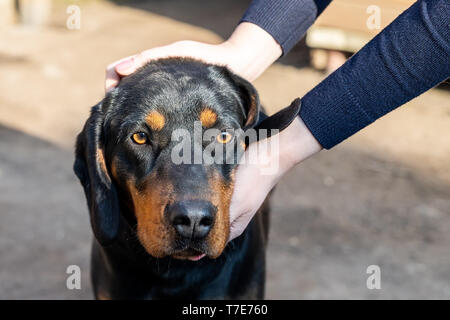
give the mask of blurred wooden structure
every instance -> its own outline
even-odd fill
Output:
[[[15,1],[13,0],[0,0],[0,27],[8,25],[14,23],[16,18],[15,9]]]
[[[0,26],[6,26],[18,22],[29,27],[39,27],[47,24],[50,17],[52,4],[52,0],[0,0]]]
[[[19,10],[20,22],[25,25],[32,27],[39,27],[44,25],[48,23],[50,16],[51,12],[52,0],[18,0],[19,4]]]
[[[312,48],[312,64],[320,69],[327,60],[327,50],[331,50],[354,53],[361,48],[400,14],[415,2],[415,0],[334,0],[317,20],[307,33],[306,42],[308,47]],[[374,16],[378,14],[379,18],[379,26],[373,26]]]

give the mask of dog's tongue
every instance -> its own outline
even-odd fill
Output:
[[[189,257],[186,259],[193,261],[197,261],[203,258],[204,256],[205,258],[205,254],[200,254],[200,255]]]

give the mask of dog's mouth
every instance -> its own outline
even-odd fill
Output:
[[[187,249],[173,254],[172,257],[176,259],[185,260],[198,261],[205,257],[207,255],[206,254],[198,250],[190,248]]]

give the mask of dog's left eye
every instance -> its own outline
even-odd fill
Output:
[[[232,134],[226,131],[223,131],[216,136],[216,140],[220,143],[225,144],[231,141],[232,137]]]
[[[137,132],[132,135],[132,140],[137,144],[141,145],[147,143],[148,140],[147,135],[146,133],[142,132]]]

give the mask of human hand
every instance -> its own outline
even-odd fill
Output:
[[[244,155],[246,157],[255,152],[261,150],[262,143],[271,144],[270,139],[279,139],[278,144],[279,148],[275,148],[276,152],[257,152],[258,160],[255,164],[248,161],[238,166],[235,179],[235,186],[230,206],[230,232],[229,241],[241,235],[257,211],[261,206],[270,191],[287,172],[294,166],[322,149],[321,145],[317,141],[303,122],[300,117],[296,117],[296,119],[284,130],[277,135],[269,138],[269,142],[261,141],[249,145]],[[274,171],[267,174],[267,168],[279,168]],[[269,146],[267,149],[272,150]]]
[[[165,46],[153,48],[131,56],[124,58],[109,65],[106,70],[105,90],[108,91],[115,87],[119,84],[121,78],[131,74],[150,61],[161,58],[174,57],[188,57],[198,59],[208,63],[227,66],[233,72],[250,81],[255,79],[280,56],[282,52],[281,48],[271,35],[261,28],[251,23],[244,22],[238,25],[238,26],[228,40],[219,44],[209,44],[193,41],[179,41]]]

